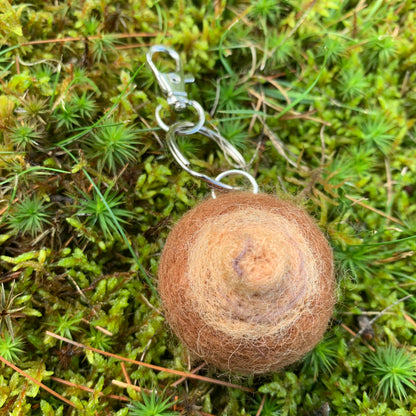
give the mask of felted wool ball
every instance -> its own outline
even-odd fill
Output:
[[[192,353],[219,369],[245,374],[256,374],[275,371],[300,359],[320,341],[327,327],[335,302],[335,284],[332,251],[322,233],[305,211],[289,202],[268,195],[239,192],[230,192],[202,202],[191,210],[175,225],[166,242],[159,266],[158,287],[165,311],[165,316],[173,331]]]

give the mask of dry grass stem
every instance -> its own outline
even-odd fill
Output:
[[[345,195],[345,197],[354,203],[372,211],[388,219],[393,222],[394,222],[403,226],[404,224],[403,222],[387,214],[382,211],[372,207],[353,197],[349,195]]]
[[[370,326],[378,319],[382,316],[389,310],[393,307],[402,302],[414,296],[410,294],[398,300],[381,311],[374,318],[369,321],[368,326]],[[361,335],[365,330],[365,328],[363,328],[358,332],[357,332],[353,338],[349,341],[349,345],[353,343],[355,339]]]
[[[133,385],[129,383],[122,382],[117,380],[112,380],[112,384],[117,386],[119,387],[126,388],[130,388],[138,392],[142,392],[144,389],[141,388],[141,387]]]
[[[46,334],[54,338],[65,342],[83,349],[86,349],[100,354],[106,356],[110,357],[115,358],[121,361],[129,362],[136,365],[149,368],[157,371],[161,371],[177,375],[184,377],[198,380],[210,383],[238,389],[248,392],[254,392],[254,390],[250,388],[219,380],[203,376],[192,374],[177,370],[166,368],[159,366],[135,360],[124,357],[88,346],[69,339],[56,334],[50,331],[46,331]]]
[[[38,40],[26,42],[21,44],[21,46],[37,45],[41,44],[58,43],[72,42],[77,41],[99,39],[103,37],[100,35],[93,35],[95,36],[79,37],[67,37],[60,39],[57,38],[55,39]],[[140,33],[124,34],[113,34],[112,36],[117,39],[129,38],[138,37],[154,37],[158,34],[150,33],[146,33],[138,32]]]
[[[206,366],[206,365],[207,364],[203,363],[191,371],[192,374],[194,374],[198,372],[200,370]],[[186,380],[185,376],[170,385],[173,387],[175,387],[182,383],[182,382]]]
[[[358,336],[357,335],[357,333],[356,333],[352,330],[346,325],[343,323],[341,323],[341,327],[351,334],[354,337]],[[365,340],[361,338],[361,341],[373,352],[375,352],[375,348],[368,344]]]
[[[412,319],[408,314],[404,313],[403,314],[403,315],[406,320],[407,321],[412,324],[415,329],[416,327],[416,323],[414,319],[413,321],[413,317]]]
[[[97,392],[93,389],[74,383],[55,377],[52,376],[51,379],[52,380],[59,383],[85,391],[91,393],[95,393]],[[115,395],[106,395],[102,392],[98,392],[99,397],[105,397],[117,400],[124,401],[131,401],[127,397]]]
[[[129,376],[125,367],[124,363],[122,361],[120,364],[122,369],[123,375],[128,385],[131,385],[132,384]]]
[[[0,361],[17,372],[24,377],[37,385],[60,400],[75,408],[77,408],[77,407],[74,403],[57,393],[53,390],[34,378],[1,356],[0,357]]]
[[[263,395],[259,408],[257,411],[256,416],[260,416],[262,412],[265,402],[266,399],[266,395]]]

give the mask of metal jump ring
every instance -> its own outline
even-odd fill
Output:
[[[176,131],[184,135],[190,135],[198,132],[203,126],[205,122],[205,114],[203,108],[197,101],[191,100],[187,103],[196,110],[199,119],[197,123],[187,123],[188,128],[182,128]],[[155,113],[155,117],[158,124],[164,131],[168,132],[173,126],[168,126],[162,119],[160,115],[160,111],[162,110],[162,105],[157,105]],[[184,121],[181,125],[185,125]],[[180,123],[175,123],[178,124]]]
[[[216,177],[215,180],[217,181],[221,181],[221,179],[227,176],[232,175],[242,175],[246,177],[251,183],[253,188],[252,193],[257,194],[259,189],[256,181],[254,177],[250,174],[244,171],[240,170],[229,170],[224,172],[223,172]],[[215,189],[212,189],[211,192],[213,199],[216,199]],[[238,188],[233,188],[236,189],[240,189]]]

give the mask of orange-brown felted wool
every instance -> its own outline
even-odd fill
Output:
[[[160,260],[158,283],[159,292],[164,306],[166,319],[180,340],[195,354],[220,369],[245,374],[256,374],[274,371],[296,361],[317,344],[326,330],[335,303],[335,286],[332,251],[322,233],[306,213],[291,203],[268,195],[231,192],[203,202],[190,211],[176,224],[168,238]]]

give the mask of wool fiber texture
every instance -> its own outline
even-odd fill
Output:
[[[166,242],[159,266],[158,287],[163,304],[167,321],[180,340],[196,355],[219,369],[244,374],[259,374],[278,370],[300,359],[320,341],[327,327],[335,302],[335,284],[332,252],[324,236],[306,212],[290,203],[268,195],[238,192],[230,192],[202,202],[190,211],[175,225]]]

